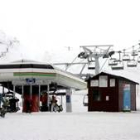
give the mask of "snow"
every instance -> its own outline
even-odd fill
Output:
[[[86,108],[82,104],[83,95],[79,92],[72,96],[73,109],[73,113],[66,113],[65,111],[60,113],[56,112],[56,113],[49,112],[29,113],[21,113],[21,110],[17,113],[7,113],[5,118],[0,118],[0,140],[139,140],[140,138],[140,94],[137,95],[137,105],[138,111],[124,113],[124,112],[115,113],[99,112],[87,112]],[[65,102],[64,97],[63,102]]]
[[[7,114],[4,120],[2,117],[0,120],[1,127],[0,130],[1,133],[0,138],[2,140],[78,140],[92,140],[90,139],[99,140],[139,140],[140,138],[140,129],[139,131],[140,123],[140,112],[122,113],[109,113],[97,112],[93,112],[91,113],[88,112],[84,113],[36,113],[26,114],[16,113]]]

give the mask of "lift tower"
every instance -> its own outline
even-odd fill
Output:
[[[112,45],[86,45],[82,46],[79,46],[85,51],[83,52],[82,52],[77,56],[82,59],[87,59],[89,64],[93,62],[95,62],[95,67],[90,68],[92,69],[95,69],[95,75],[99,73],[100,71],[100,67],[99,58],[108,58],[112,56],[115,52],[114,51],[110,51],[110,48],[114,46]]]

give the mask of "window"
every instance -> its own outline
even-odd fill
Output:
[[[94,90],[93,93],[93,100],[96,101],[101,101],[101,95],[99,91],[98,90]]]
[[[99,81],[97,80],[91,80],[90,85],[92,87],[98,87]]]
[[[108,84],[108,77],[106,76],[100,76],[99,79],[99,87],[107,87],[108,86],[107,82]]]
[[[110,79],[110,87],[115,87],[115,79]]]

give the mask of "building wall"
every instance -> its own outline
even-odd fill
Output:
[[[124,92],[124,86],[125,84],[129,84],[130,86],[130,96],[131,100],[130,102],[131,110],[134,111],[136,110],[136,83],[131,81],[124,78],[119,77],[110,75],[103,73],[100,74],[94,77],[88,81],[88,100],[89,102],[88,107],[88,111],[112,111],[110,112],[124,111]],[[108,80],[107,87],[101,87],[97,86],[91,87],[91,83],[90,85],[91,80],[98,80],[99,82],[99,77],[104,75],[104,76],[108,76]],[[95,93],[99,92],[98,93],[102,94],[101,95],[100,101],[94,100]],[[111,85],[110,86],[112,79],[115,79],[115,85]],[[106,99],[108,95],[109,99],[108,102]],[[111,78],[111,82],[110,80]]]
[[[118,87],[117,80],[118,79],[116,79],[115,78],[110,76],[111,75],[107,75],[108,77],[108,86],[106,87],[91,87],[90,84],[90,80],[88,83],[88,90],[89,96],[88,94],[89,100],[88,112],[89,111],[112,111],[110,112],[118,111],[118,90],[117,85]],[[101,93],[101,100],[99,101],[94,101],[93,98],[93,92],[95,91],[99,91],[97,92]],[[110,87],[110,79],[111,79],[115,79],[115,83],[115,86],[114,87]],[[98,80],[100,78],[98,77],[91,79],[94,80],[92,79],[96,80],[94,79]],[[106,99],[108,95],[109,99],[108,102]]]
[[[100,93],[101,91],[101,101],[93,101],[93,90],[91,89],[90,88],[91,92],[90,90],[89,103],[89,111],[110,111],[115,112],[113,111],[118,111],[118,100],[116,96],[115,96],[116,94],[115,89],[109,90],[111,89],[98,89]],[[106,101],[106,96],[109,96],[109,101]]]
[[[132,111],[136,111],[137,110],[136,105],[136,84],[131,84],[131,109]]]

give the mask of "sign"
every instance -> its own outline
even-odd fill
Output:
[[[67,89],[66,94],[66,112],[72,112],[72,108],[71,97],[72,92],[71,89]]]
[[[69,103],[71,102],[71,99],[70,95],[66,95],[66,102]]]
[[[66,92],[66,103],[71,103],[71,92],[72,91],[68,90]]]
[[[130,88],[130,84],[125,84],[123,88],[123,110],[126,111],[130,111],[131,109],[131,101]]]
[[[25,79],[27,84],[34,84],[36,82],[35,78],[27,78]]]
[[[25,79],[17,80],[13,80],[12,83],[14,85],[46,85],[50,82],[46,80],[47,81],[33,78],[27,78]]]

